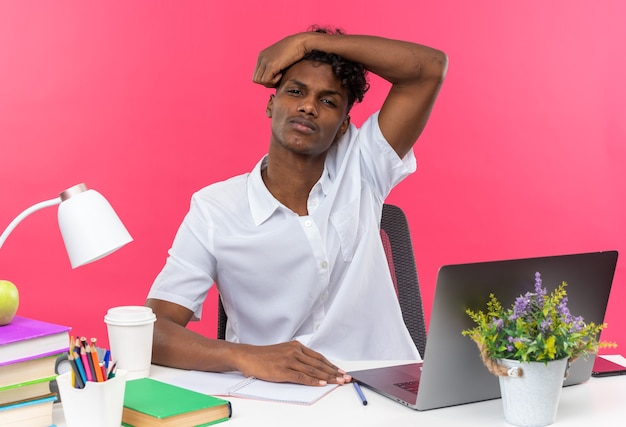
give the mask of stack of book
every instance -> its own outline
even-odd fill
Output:
[[[70,338],[69,333],[70,327],[50,323],[19,316],[15,316],[11,323],[0,327],[0,427],[44,427],[52,425],[52,408],[57,395],[50,390],[50,382],[56,378],[55,367],[57,357],[68,351]]]

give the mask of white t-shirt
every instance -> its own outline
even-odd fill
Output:
[[[193,195],[190,209],[178,231],[163,269],[154,282],[148,297],[165,300],[184,306],[194,312],[194,318],[200,318],[203,304],[209,288],[216,282],[228,317],[226,340],[263,346],[296,339],[332,360],[421,359],[404,324],[387,263],[379,232],[382,205],[390,190],[417,167],[413,152],[400,159],[382,136],[376,112],[358,130],[353,124],[339,142],[329,151],[322,176],[310,192],[307,216],[299,216],[276,200],[264,185],[260,174],[267,160],[262,158],[252,172],[207,186]]]

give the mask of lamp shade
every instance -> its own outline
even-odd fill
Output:
[[[61,202],[58,209],[58,220],[60,229],[72,268],[78,267],[99,259],[113,252],[133,240],[131,236],[108,201],[97,191],[88,188],[83,184],[79,184],[60,194]]]

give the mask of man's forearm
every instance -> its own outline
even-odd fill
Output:
[[[302,34],[305,51],[318,50],[335,53],[349,60],[363,64],[370,71],[389,81],[393,84],[397,84],[417,80],[435,79],[439,80],[443,78],[447,63],[446,55],[441,51],[422,45],[410,42],[365,35],[342,35],[307,32]]]
[[[300,343],[295,341],[266,346],[256,346],[206,338],[171,321],[161,320],[155,327],[153,350],[153,363],[182,369],[218,372],[238,371],[247,376],[252,376],[269,381],[298,383],[315,386],[350,381],[350,377],[333,364],[326,360],[322,355],[307,348]]]
[[[161,320],[155,324],[152,361],[156,364],[183,369],[187,369],[220,372],[238,369],[231,363],[235,359],[232,354],[234,344],[221,340],[215,340],[207,338],[171,321]]]

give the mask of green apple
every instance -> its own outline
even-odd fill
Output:
[[[17,287],[12,282],[5,280],[0,280],[0,326],[8,324],[12,321],[17,311],[19,303],[19,293]]]

